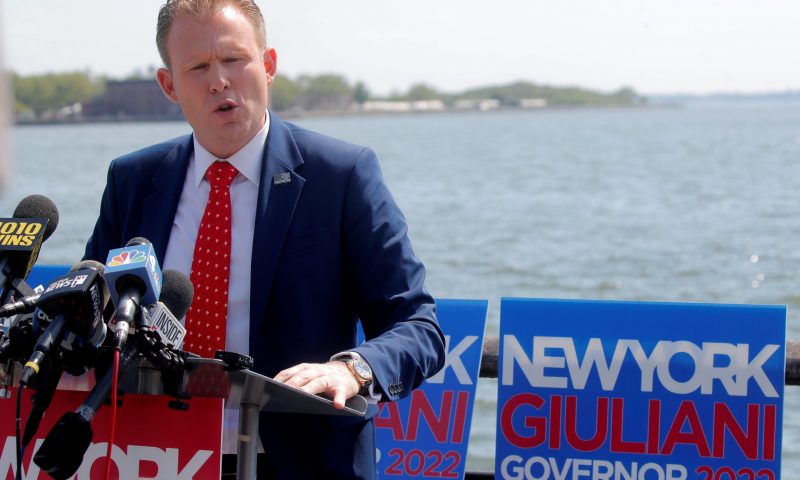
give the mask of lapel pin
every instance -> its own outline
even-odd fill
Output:
[[[288,183],[292,182],[291,181],[291,177],[290,173],[286,172],[282,173],[280,173],[273,176],[273,183],[274,185],[278,185]]]

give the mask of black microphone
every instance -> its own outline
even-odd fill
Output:
[[[87,261],[77,265],[93,265],[86,268],[72,271],[50,283],[46,290],[42,293],[37,310],[49,317],[50,323],[38,339],[30,358],[23,368],[20,380],[20,384],[27,385],[38,372],[42,364],[63,341],[67,332],[71,332],[78,337],[89,341],[95,338],[103,328],[104,290],[105,284],[102,273],[102,265],[97,262]]]
[[[104,282],[102,278],[103,265],[98,262],[89,260],[80,262],[74,266],[66,277],[50,284],[62,286],[50,290],[50,286],[42,295],[42,305],[44,309],[57,308],[54,304],[68,304],[74,307],[86,295],[83,290],[77,294],[66,291],[74,286],[65,284],[82,282],[88,285],[84,291],[88,292],[89,302],[83,306],[91,308],[87,315],[77,312],[78,320],[73,320],[74,317],[64,317],[64,313],[58,313],[37,342],[30,361],[26,364],[20,384],[26,384],[31,379],[24,376],[25,372],[31,367],[30,362],[40,358],[39,363],[46,361],[50,362],[32,399],[32,405],[21,441],[23,448],[33,439],[45,412],[49,407],[63,371],[68,371],[73,374],[83,373],[90,365],[90,355],[83,345],[87,343],[96,349],[102,343],[106,329],[102,316],[102,311],[108,295],[103,292]],[[66,334],[72,338],[64,338],[60,343],[61,350],[55,355],[50,352],[60,346],[56,343],[51,343],[42,347],[43,342],[56,342],[58,337],[63,334],[55,332],[49,337],[45,334],[52,329],[67,329]],[[90,281],[86,272],[93,272],[93,279]],[[85,327],[82,323],[88,318],[91,323]]]
[[[68,479],[76,473],[83,460],[83,456],[90,446],[93,435],[91,422],[110,394],[113,383],[113,369],[108,368],[103,374],[82,404],[73,412],[66,412],[50,431],[34,457],[34,462],[56,479]],[[166,270],[164,274],[164,287],[161,293],[162,305],[169,305],[170,311],[166,312],[170,316],[179,318],[184,316],[191,303],[193,292],[192,284],[184,274],[173,270]],[[119,377],[123,376],[131,360],[140,353],[140,346],[153,346],[152,337],[147,335],[151,328],[144,328],[137,328],[135,338],[143,340],[140,342],[132,341],[125,344],[120,356]],[[150,318],[141,322],[149,324],[159,320]],[[162,333],[156,326],[152,328],[163,339]],[[160,342],[156,342],[155,348],[165,348]],[[169,359],[176,358],[169,355],[164,355],[160,358]],[[157,351],[150,358],[158,357]]]
[[[114,348],[121,350],[127,339],[129,329],[142,305],[149,305],[155,303],[159,297],[162,285],[161,273],[152,244],[148,240],[141,237],[135,237],[129,241],[125,248],[110,250],[105,268],[106,278],[112,300],[116,308],[110,325],[114,330]]]
[[[38,304],[38,300],[42,294],[34,294],[36,295],[27,296],[20,299],[20,300],[8,303],[0,308],[0,317],[7,317],[15,315],[29,313],[35,310],[35,309]]]
[[[0,364],[10,360],[22,362],[26,361],[32,353],[38,338],[34,326],[33,315],[29,313],[24,315],[17,315],[11,320],[7,330],[0,341]]]
[[[163,272],[163,287],[159,299],[170,311],[176,318],[180,319],[184,317],[188,311],[192,302],[194,293],[193,285],[188,277],[184,274],[176,270],[168,269]]]
[[[164,275],[164,287],[160,297],[160,301],[146,309],[146,314],[142,316],[142,325],[136,329],[142,329],[142,335],[138,337],[140,341],[140,346],[147,359],[154,363],[157,367],[166,368],[182,367],[183,363],[177,351],[182,347],[186,333],[186,329],[179,319],[186,315],[192,300],[194,291],[190,280],[183,274],[175,270],[165,270]],[[140,367],[140,385],[143,371],[149,374],[153,370],[144,362]]]
[[[37,388],[32,400],[32,406],[25,427],[21,442],[21,446],[24,448],[29,444],[38,430],[42,418],[46,410],[50,405],[58,384],[63,373],[61,366],[54,362],[46,371],[43,376],[41,383]]]
[[[58,223],[58,210],[51,200],[41,195],[31,195],[21,200],[14,211],[13,218],[0,218],[0,287],[3,291],[0,304],[6,304],[11,297],[13,280],[25,279],[38,258],[42,242],[52,234]]]
[[[180,319],[184,317],[190,306],[194,295],[193,285],[187,276],[176,270],[167,270],[163,272],[164,285],[158,302],[149,309],[144,319],[147,324],[147,329],[157,333],[163,345],[169,348],[177,349],[181,348],[186,331]]]
[[[48,316],[41,310],[36,311],[41,293],[25,297],[19,301],[10,303],[0,307],[0,312],[11,313],[7,315],[0,314],[0,318],[6,316],[11,317],[5,334],[0,341],[0,363],[10,360],[24,363],[33,353],[36,342],[51,322]],[[70,332],[66,334],[61,346],[69,350],[78,345],[89,344],[97,348],[104,341],[106,330],[105,322],[100,322],[92,326],[89,338],[83,339]],[[95,261],[82,261],[72,267],[70,273],[86,268],[92,268],[103,274],[103,265]],[[103,303],[108,303],[109,294],[104,283]]]

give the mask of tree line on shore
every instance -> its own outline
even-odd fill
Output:
[[[548,106],[627,106],[643,104],[646,100],[630,88],[624,87],[610,93],[575,87],[555,87],[520,81],[504,85],[490,86],[470,89],[457,93],[447,93],[425,83],[416,83],[403,92],[396,92],[383,96],[374,95],[363,81],[351,83],[342,75],[331,73],[315,75],[304,74],[293,77],[282,75],[277,76],[271,88],[271,107],[277,111],[349,111],[354,104],[362,105],[370,101],[416,102],[437,101],[446,107],[451,107],[460,101],[481,100],[493,100],[497,106],[519,106],[521,102],[534,99]],[[86,72],[75,71],[69,72],[22,76],[9,71],[10,82],[13,90],[15,114],[31,113],[38,116],[45,112],[58,110],[85,103],[103,93],[109,78],[94,76]],[[143,75],[125,80],[149,78]]]

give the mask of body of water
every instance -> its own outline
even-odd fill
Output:
[[[407,217],[415,250],[428,267],[428,286],[436,297],[489,299],[488,335],[498,335],[499,298],[504,296],[779,304],[789,306],[789,336],[798,337],[800,239],[800,106],[712,106],[676,109],[562,110],[302,119],[296,124],[371,147],[379,154],[387,181]],[[16,127],[11,131],[15,164],[13,180],[0,200],[0,214],[10,216],[19,199],[31,193],[45,194],[57,204],[61,219],[57,231],[44,246],[39,262],[72,264],[79,260],[96,218],[109,161],[117,155],[190,131],[183,123],[123,123]],[[496,380],[480,379],[470,441],[469,470],[493,470]],[[784,407],[783,479],[800,478],[800,390],[788,386]]]

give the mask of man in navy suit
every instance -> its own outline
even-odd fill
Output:
[[[436,322],[434,302],[424,286],[425,269],[410,247],[405,220],[384,183],[374,152],[285,123],[267,110],[269,89],[276,71],[276,52],[267,46],[262,14],[251,0],[171,0],[159,12],[157,43],[165,65],[156,76],[166,96],[179,104],[194,133],[117,158],[111,164],[98,220],[86,250],[86,257],[103,261],[108,251],[139,235],[152,241],[162,266],[190,272],[194,247],[210,188],[205,173],[208,165],[228,161],[237,171],[230,186],[232,233],[225,348],[254,356],[254,370],[309,392],[328,395],[340,409],[347,399],[359,393],[378,400],[397,400],[441,368],[445,357],[443,335]],[[259,432],[266,453],[258,475],[273,478],[374,478],[375,472],[374,426],[371,419],[262,413]],[[356,347],[356,323],[360,321],[368,341]]]

